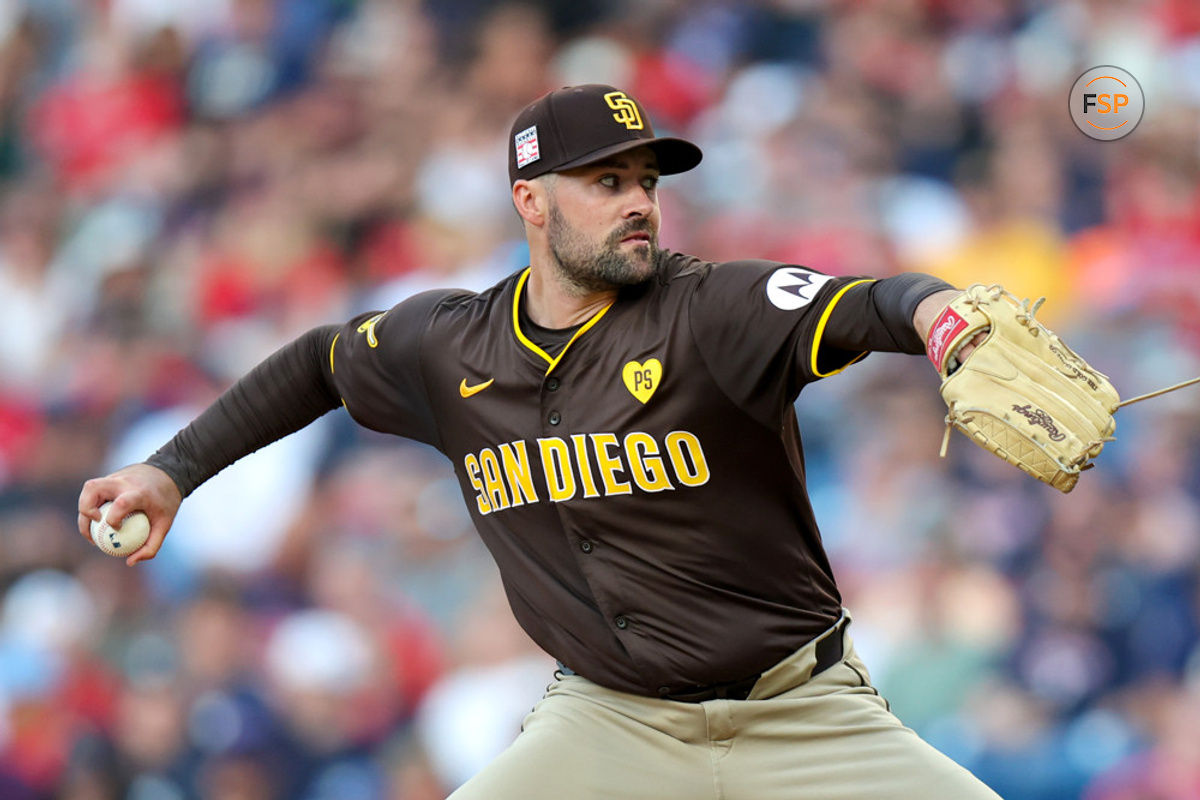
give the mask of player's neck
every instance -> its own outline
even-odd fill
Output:
[[[616,299],[617,289],[594,292],[582,292],[578,287],[565,285],[549,266],[534,264],[526,288],[526,312],[534,323],[546,328],[559,329],[575,326],[583,323]]]

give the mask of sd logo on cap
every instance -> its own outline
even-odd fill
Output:
[[[656,137],[646,114],[634,98],[609,85],[586,84],[552,91],[528,106],[517,116],[510,133],[509,156],[510,182],[585,165],[623,151],[644,145],[651,147],[656,154],[661,174],[673,174],[690,170],[700,163],[703,154],[696,145],[684,139],[673,137]]]

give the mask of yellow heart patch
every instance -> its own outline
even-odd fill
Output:
[[[650,358],[644,364],[636,361],[629,362],[623,367],[622,376],[625,386],[638,401],[645,404],[655,392],[661,380],[663,371],[661,362],[655,358]]]

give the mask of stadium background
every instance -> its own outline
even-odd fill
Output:
[[[1022,296],[1049,295],[1043,318],[1130,395],[1200,373],[1200,7],[1188,0],[1046,2],[1011,0],[553,2],[501,5],[483,0],[4,0],[0,6],[0,773],[2,798],[440,799],[507,743],[550,677],[551,663],[516,629],[442,457],[355,429],[342,411],[227,471],[192,496],[158,559],[131,571],[78,539],[73,510],[81,481],[146,456],[245,369],[301,331],[436,285],[483,287],[526,262],[504,178],[505,136],[515,110],[547,89],[576,82],[613,82],[644,101],[660,130],[689,135],[706,150],[701,170],[663,183],[664,245],[716,259],[760,255],[843,274],[926,270],[958,283],[996,280]],[[916,358],[876,355],[800,399],[813,494],[863,653],[900,717],[1011,799],[1178,800],[1200,797],[1200,403],[1193,389],[1120,412],[1118,440],[1066,498],[955,438],[948,460],[937,459],[942,414],[932,371]],[[1101,62],[1131,70],[1148,98],[1141,127],[1118,143],[1091,142],[1071,126],[1065,98],[1076,75]]]

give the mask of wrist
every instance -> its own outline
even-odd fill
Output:
[[[926,353],[937,369],[942,370],[948,344],[966,327],[966,321],[950,308],[950,302],[963,293],[959,290],[944,290],[930,295],[922,300],[914,313],[913,322],[914,327],[925,343]]]
[[[934,323],[948,306],[951,301],[963,293],[959,289],[947,289],[935,292],[922,299],[918,304],[913,314],[913,326],[917,333],[927,344]]]

